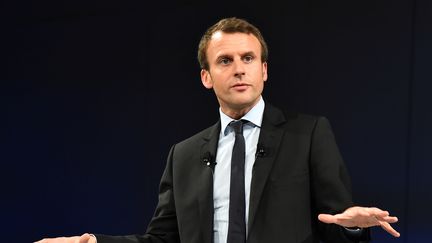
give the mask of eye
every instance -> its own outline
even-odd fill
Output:
[[[222,64],[223,65],[227,65],[231,63],[231,60],[228,58],[221,58],[218,63]]]
[[[243,57],[243,61],[246,63],[251,63],[253,61],[254,57],[250,55],[245,56]]]

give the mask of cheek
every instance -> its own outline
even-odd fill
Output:
[[[214,88],[217,93],[228,93],[229,91],[229,89],[227,85],[225,84],[227,83],[222,82],[218,82],[214,84]]]
[[[263,85],[263,84],[267,78],[265,71],[266,70],[260,69],[259,69],[254,73],[254,77],[256,84],[260,86]]]
[[[229,86],[229,75],[225,75],[225,73],[219,73],[213,76],[213,84],[214,88],[221,90],[224,90],[228,88]]]

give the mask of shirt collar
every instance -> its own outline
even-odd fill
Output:
[[[264,113],[265,103],[262,97],[260,95],[260,99],[256,105],[247,113],[241,118],[239,119],[244,119],[249,121],[248,125],[253,126],[261,127],[263,114]],[[222,112],[221,108],[219,108],[220,117],[221,123],[221,136],[227,135],[228,131],[227,127],[231,121],[234,121],[234,119],[228,116]]]

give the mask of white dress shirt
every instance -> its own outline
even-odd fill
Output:
[[[232,128],[228,126],[230,122],[234,120],[225,114],[219,108],[221,124],[221,129],[219,137],[218,147],[216,157],[216,164],[214,172],[214,182],[213,186],[214,190],[213,196],[214,204],[214,226],[213,231],[214,243],[226,243],[228,231],[230,182],[232,150],[235,140],[235,133]],[[245,221],[247,226],[248,220],[250,187],[252,176],[252,169],[255,161],[255,157],[260,131],[265,104],[261,96],[259,102],[246,114],[241,118],[250,121],[243,126],[243,135],[245,139],[245,194],[246,208]]]

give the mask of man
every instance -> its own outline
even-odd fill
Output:
[[[154,215],[145,235],[126,236],[84,235],[77,237],[46,239],[39,242],[96,242],[100,243],[129,242],[241,243],[276,242],[302,243],[329,242],[354,242],[367,241],[369,237],[367,227],[379,226],[397,238],[400,234],[390,226],[398,220],[381,209],[353,206],[348,174],[336,144],[328,121],[322,117],[286,113],[264,102],[261,95],[267,78],[267,46],[259,30],[245,20],[234,18],[221,20],[206,31],[199,44],[198,57],[201,67],[201,81],[206,88],[214,90],[220,106],[220,120],[213,126],[173,146],[169,154],[166,167],[160,183],[159,202]]]

